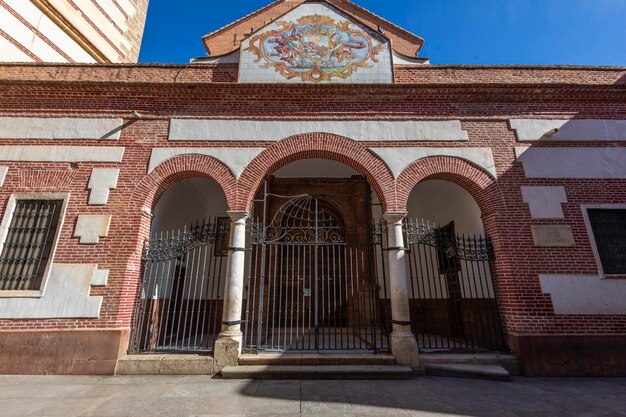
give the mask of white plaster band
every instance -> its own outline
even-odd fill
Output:
[[[116,189],[120,170],[119,169],[101,168],[93,168],[88,187],[91,190],[88,205],[106,205],[109,197],[110,189]]]
[[[165,161],[174,157],[182,155],[203,155],[210,156],[220,161],[226,165],[237,179],[241,175],[248,164],[262,152],[266,149],[264,148],[155,148],[152,152],[149,164],[148,173],[152,172],[156,167]]]
[[[360,141],[468,141],[468,135],[466,131],[462,130],[460,121],[456,120],[446,121],[391,121],[369,120],[339,120],[295,121],[273,120],[181,119],[171,119],[169,140],[220,141],[278,141],[298,134],[317,133],[327,133],[341,136]]]
[[[385,162],[397,179],[401,173],[413,163],[424,158],[436,156],[447,156],[459,158],[473,163],[487,171],[496,179],[497,175],[492,150],[489,148],[416,148],[394,147],[387,147],[383,148],[369,148]]]
[[[626,314],[626,304],[624,300],[626,296],[626,280],[601,279],[597,276],[565,275],[551,275],[543,274],[539,276],[542,292],[550,294],[556,314],[571,315],[621,315]]]
[[[121,147],[79,146],[4,146],[0,145],[0,161],[31,162],[103,162],[121,163],[125,148]]]
[[[111,219],[111,215],[79,215],[75,226],[74,237],[80,238],[80,244],[98,244],[100,238],[109,236],[108,235]]]
[[[521,186],[523,201],[529,204],[532,219],[563,219],[564,215],[562,207],[562,204],[567,202],[566,192],[564,187],[560,186]]]
[[[89,295],[90,287],[97,265],[53,264],[42,295],[38,297],[0,298],[0,319],[42,319],[65,318],[98,318],[102,301],[102,296],[93,297]]]
[[[542,140],[565,141],[626,141],[626,120],[607,120],[585,119],[563,120],[527,119],[515,119],[510,121],[511,128],[515,130],[519,141],[537,141]]]
[[[103,140],[115,140],[119,139],[122,125],[123,125],[123,119],[68,118],[45,118],[23,117],[0,117],[0,139],[80,139]]]
[[[516,153],[518,161],[522,162],[526,176],[530,178],[567,178],[576,179],[580,178],[599,179],[626,179],[626,147],[596,147],[592,148],[586,147],[516,147]]]

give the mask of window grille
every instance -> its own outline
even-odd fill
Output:
[[[49,261],[59,223],[63,200],[17,200],[14,211],[0,257],[0,290],[12,291],[39,290]]]
[[[626,274],[626,209],[589,209],[588,212],[590,222],[604,273],[608,275],[622,275]]]

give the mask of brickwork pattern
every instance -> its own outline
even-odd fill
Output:
[[[111,270],[107,288],[92,288],[91,294],[104,297],[100,320],[0,320],[0,330],[110,328],[130,328],[141,268],[140,254],[151,224],[149,210],[167,188],[180,179],[198,175],[214,179],[224,189],[231,209],[249,209],[250,200],[265,176],[288,163],[305,158],[327,158],[347,164],[366,177],[388,211],[403,210],[412,186],[425,179],[438,178],[455,182],[471,192],[481,206],[485,228],[493,242],[496,259],[494,266],[500,305],[509,335],[626,335],[626,316],[555,316],[549,294],[542,294],[538,278],[539,273],[578,274],[597,274],[596,264],[579,205],[601,203],[626,203],[626,180],[526,179],[521,165],[515,161],[514,147],[519,145],[507,121],[512,118],[626,118],[626,103],[623,87],[626,69],[486,69],[452,68],[406,69],[415,76],[410,85],[382,86],[242,86],[231,83],[236,79],[236,66],[146,66],[4,65],[0,67],[0,115],[39,116],[123,117],[127,119],[119,140],[106,146],[125,146],[123,163],[43,163],[3,162],[9,169],[4,186],[0,188],[0,210],[3,214],[10,194],[17,192],[72,192],[56,255],[56,263],[98,263],[99,268]],[[256,119],[459,119],[470,137],[468,142],[375,142],[361,143],[332,135],[312,134],[297,136],[278,142],[167,142],[170,117],[222,117]],[[490,147],[494,153],[497,180],[469,162],[443,157],[428,158],[411,165],[396,181],[383,162],[365,147]],[[170,159],[148,175],[147,169],[152,147],[263,147],[268,148],[251,162],[238,181],[224,165],[207,156],[187,156]],[[532,220],[528,206],[522,201],[520,186],[563,185],[569,201],[563,205],[564,220]],[[77,217],[82,214],[112,214],[110,234],[94,246],[80,245],[72,235]],[[571,224],[577,244],[571,248],[535,248],[530,227],[534,224]],[[87,185],[93,168],[120,168],[120,178],[106,206],[88,206],[89,191]],[[625,147],[623,142],[592,143],[540,142],[531,146]],[[103,146],[92,141],[65,140],[63,145]],[[3,144],[30,146],[34,141],[1,139]],[[130,120],[132,109],[145,113],[142,120]],[[481,85],[490,79],[503,85]]]

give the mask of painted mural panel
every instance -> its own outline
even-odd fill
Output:
[[[388,41],[355,22],[349,20],[327,5],[319,3],[308,3],[289,13],[251,37],[242,44],[242,65],[240,73],[240,82],[360,82],[383,83],[392,81],[390,51]]]

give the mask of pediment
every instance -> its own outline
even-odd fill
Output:
[[[213,58],[229,54],[240,48],[242,42],[249,37],[251,30],[257,31],[282,18],[292,10],[311,3],[322,3],[332,7],[344,15],[348,16],[373,31],[378,31],[379,27],[384,32],[384,36],[391,41],[393,51],[398,54],[412,58],[416,58],[424,42],[422,38],[386,20],[348,0],[322,0],[314,2],[307,0],[278,0],[252,13],[203,37],[203,42],[209,56]]]

